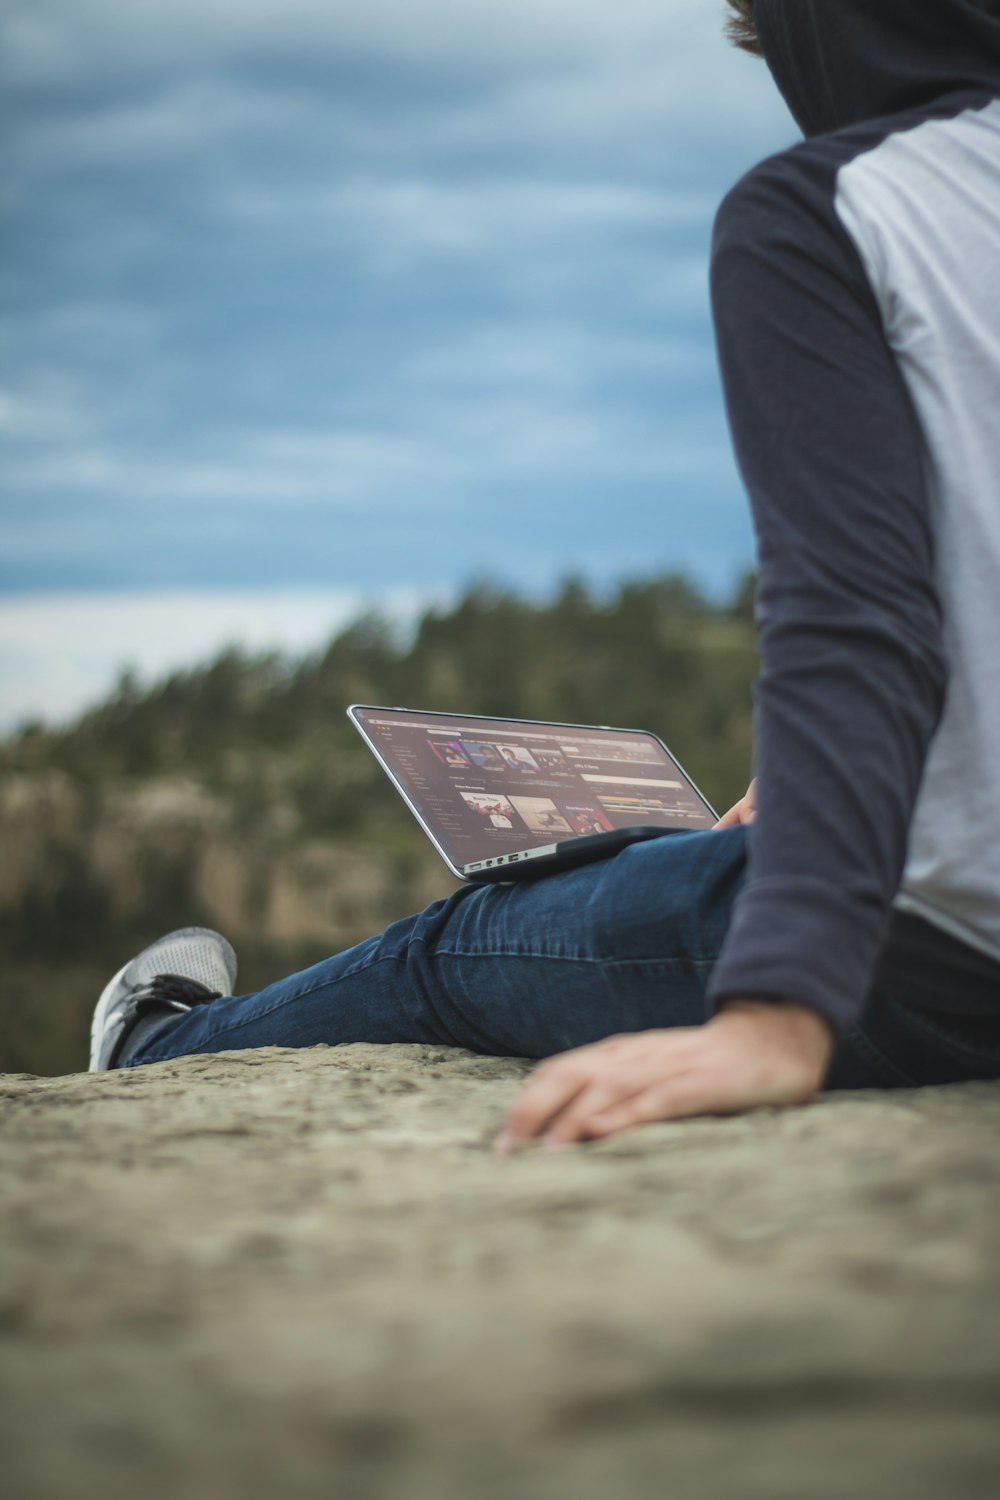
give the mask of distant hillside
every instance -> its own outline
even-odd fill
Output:
[[[173,925],[199,920],[223,927],[241,946],[247,987],[359,938],[454,885],[452,879],[407,814],[343,712],[354,701],[643,727],[660,733],[716,805],[729,805],[745,788],[750,758],[750,688],[756,665],[749,579],[729,604],[715,606],[681,576],[623,584],[611,599],[598,599],[578,580],[569,580],[552,603],[541,605],[489,584],[474,587],[451,609],[429,611],[408,635],[377,613],[362,616],[317,653],[301,658],[232,652],[143,688],[126,675],[111,696],[63,730],[28,727],[0,746],[0,929],[8,1002],[0,1036],[0,1065],[47,1072],[77,1066],[95,984],[133,948]]]

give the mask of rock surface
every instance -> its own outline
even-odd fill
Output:
[[[996,1495],[1000,1486],[1000,1085],[825,1098],[806,1110],[656,1127],[593,1147],[494,1159],[487,1145],[527,1065],[434,1048],[361,1046],[197,1057],[114,1075],[2,1079],[2,1471],[9,1500],[605,1500],[955,1500]]]
[[[59,893],[69,883],[75,902],[98,909],[105,927],[162,915],[165,898],[229,934],[234,941],[246,939],[288,945],[315,943],[330,953],[382,928],[391,920],[454,890],[456,882],[416,828],[398,858],[376,848],[362,849],[331,838],[311,838],[298,826],[288,827],[282,806],[263,800],[253,829],[235,829],[231,803],[190,780],[152,777],[98,787],[63,773],[0,774],[0,919],[23,928],[26,908],[42,914],[50,923],[66,910]]]

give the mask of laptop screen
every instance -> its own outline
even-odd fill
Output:
[[[355,706],[350,714],[415,812],[454,864],[461,868],[480,860],[636,825],[692,830],[712,827],[716,816],[660,741],[645,731],[609,729]]]

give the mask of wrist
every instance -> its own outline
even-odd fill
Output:
[[[746,1025],[758,1033],[762,1032],[774,1042],[814,1066],[820,1076],[824,1074],[833,1054],[837,1039],[831,1023],[819,1011],[797,1000],[734,996],[719,1001],[716,1022],[732,1017],[728,1024]]]

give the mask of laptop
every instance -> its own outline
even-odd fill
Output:
[[[712,827],[718,819],[714,810],[660,739],[648,731],[477,716],[354,704],[346,712],[455,877],[471,881],[511,881],[543,875],[608,856],[637,841]]]

